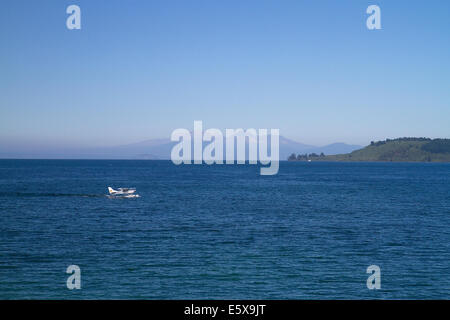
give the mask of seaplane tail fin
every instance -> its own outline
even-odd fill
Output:
[[[117,192],[117,191],[110,187],[108,187],[108,190],[110,194]]]

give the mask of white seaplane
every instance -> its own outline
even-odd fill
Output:
[[[111,187],[108,187],[109,195],[113,197],[119,197],[132,198],[136,198],[141,197],[137,194],[135,194],[136,190],[135,188],[119,188],[116,190]]]

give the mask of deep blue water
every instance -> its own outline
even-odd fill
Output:
[[[423,298],[450,299],[450,164],[420,163],[326,163],[282,162],[277,176],[260,176],[256,165],[204,165],[176,166],[168,161],[85,161],[45,160],[0,160],[0,298],[87,299],[99,298],[178,299],[214,299],[218,298],[281,299]],[[141,199],[111,199],[105,196],[109,187],[136,187]],[[67,290],[65,269],[73,263],[81,268],[81,290]],[[368,290],[366,268],[373,263],[381,268],[381,290]]]

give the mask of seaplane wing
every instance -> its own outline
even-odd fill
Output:
[[[119,191],[125,193],[130,194],[135,192],[137,190],[134,188],[118,188]]]
[[[108,192],[109,190],[110,195],[123,195],[132,194],[137,190],[134,188],[119,188],[116,190],[110,187],[108,187]]]

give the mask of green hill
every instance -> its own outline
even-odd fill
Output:
[[[397,139],[388,139],[384,141],[373,142],[369,145],[363,148],[347,154],[343,154],[321,157],[316,160],[337,161],[376,161],[421,162],[450,162],[450,139],[439,139],[417,138],[399,138]]]

